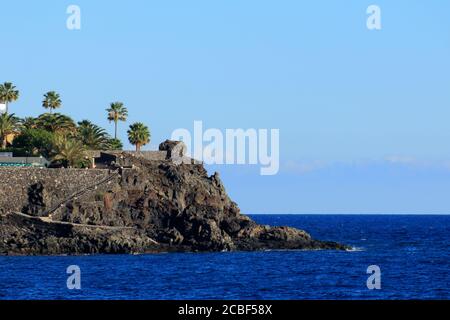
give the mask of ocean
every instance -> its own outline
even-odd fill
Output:
[[[117,255],[34,257],[0,257],[0,299],[450,299],[450,216],[440,215],[252,215],[253,219],[262,224],[294,226],[310,232],[316,239],[338,241],[352,246],[354,250],[348,252],[332,251],[288,251],[201,253],[138,255]],[[79,265],[81,289],[68,290],[67,285],[67,268],[71,265]],[[381,288],[369,290],[367,286],[367,268],[372,265],[380,267]]]

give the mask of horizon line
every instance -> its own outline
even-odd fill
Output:
[[[405,215],[412,216],[410,215],[421,216],[425,215],[430,216],[445,216],[450,215],[450,213],[242,213],[240,214],[249,215],[396,215],[401,216],[399,215],[407,216]]]

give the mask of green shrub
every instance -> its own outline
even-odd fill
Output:
[[[42,129],[26,129],[14,139],[13,144],[13,148],[20,149],[24,150],[28,155],[33,156],[39,156],[41,155],[47,158],[49,157],[52,149],[53,141],[53,135],[52,133]]]

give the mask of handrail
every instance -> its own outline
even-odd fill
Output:
[[[81,196],[89,191],[95,190],[95,188],[102,184],[103,184],[110,181],[118,175],[120,173],[117,171],[111,174],[105,178],[85,188],[74,193],[62,201],[55,205],[54,205],[47,210],[43,212],[42,216],[48,216],[56,211],[64,205],[66,204],[75,198]]]

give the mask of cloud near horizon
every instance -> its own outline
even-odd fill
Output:
[[[294,160],[285,161],[281,163],[280,173],[294,174],[301,175],[319,171],[328,170],[334,168],[344,168],[351,169],[377,167],[403,168],[411,168],[421,170],[434,170],[450,171],[450,160],[440,160],[420,159],[412,156],[396,155],[391,155],[380,159],[358,160],[336,161],[314,160],[307,161],[303,160],[298,161]]]

